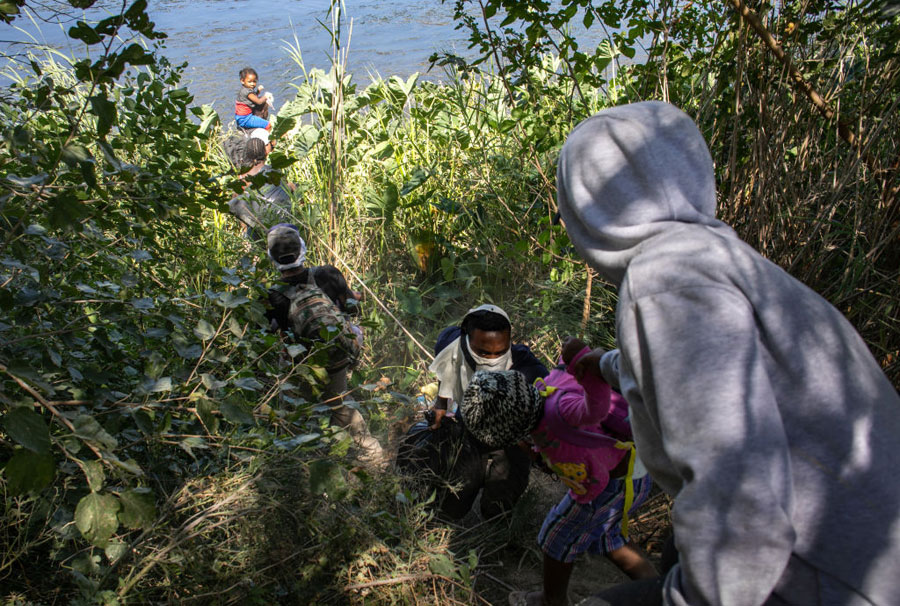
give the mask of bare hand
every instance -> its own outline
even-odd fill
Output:
[[[568,336],[563,339],[561,352],[561,356],[564,363],[569,364],[570,362],[586,345],[585,343],[576,337],[572,336]]]
[[[599,366],[600,360],[607,351],[601,348],[597,348],[578,359],[571,369],[572,374],[580,381],[587,372],[603,379]]]
[[[435,417],[435,421],[430,427],[431,430],[436,430],[440,427],[442,419],[446,416],[448,410],[434,408],[433,411]]]

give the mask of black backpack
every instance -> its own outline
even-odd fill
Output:
[[[396,462],[398,469],[410,481],[435,491],[435,505],[445,515],[453,519],[462,518],[469,510],[475,493],[482,487],[484,480],[484,466],[478,446],[459,421],[451,417],[444,417],[438,430],[429,429],[434,421],[433,412],[429,411],[425,419],[414,424],[400,441]]]

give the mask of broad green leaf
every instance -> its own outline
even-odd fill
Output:
[[[120,541],[111,541],[104,547],[104,552],[110,563],[114,563],[128,552],[128,544]]]
[[[78,21],[75,26],[71,27],[68,32],[68,36],[71,38],[83,41],[86,45],[92,45],[101,42],[102,38],[93,28],[83,21]]]
[[[324,459],[313,462],[309,467],[310,471],[310,490],[315,494],[325,494],[332,499],[338,500],[344,497],[348,488],[343,473],[342,467],[334,461]]]
[[[378,159],[382,159],[393,156],[394,152],[394,149],[389,139],[379,143],[374,147],[373,151],[373,155]]]
[[[199,358],[203,354],[203,350],[202,346],[196,343],[189,345],[175,341],[174,347],[179,356],[188,360],[194,360]]]
[[[422,185],[431,177],[431,173],[428,172],[421,168],[415,168],[410,176],[410,177],[400,190],[399,195],[402,197],[407,195]]]
[[[211,339],[215,336],[216,332],[215,328],[210,323],[203,319],[201,319],[194,329],[194,333],[201,341],[207,341]]]
[[[10,437],[24,447],[36,453],[49,454],[51,444],[50,440],[49,429],[41,415],[29,408],[20,407],[12,410],[3,417],[3,426]]]
[[[203,424],[210,433],[217,433],[219,420],[213,413],[216,408],[211,401],[205,398],[201,398],[196,404],[197,413]]]
[[[252,415],[241,405],[228,400],[226,400],[220,404],[219,410],[227,421],[237,424],[254,424],[255,421]]]
[[[28,189],[33,186],[40,185],[46,181],[48,177],[48,174],[43,172],[30,177],[19,177],[18,175],[11,173],[6,175],[5,179],[20,189]]]
[[[83,146],[75,144],[70,144],[62,150],[61,159],[67,164],[71,166],[82,165],[91,161],[92,159],[88,150]]]
[[[296,122],[293,118],[283,117],[276,120],[272,129],[271,136],[277,139],[281,137],[295,126]]]
[[[241,325],[234,316],[229,316],[227,323],[229,331],[236,337],[241,338],[245,332],[245,328],[241,326]]]
[[[153,299],[148,297],[143,298],[135,299],[130,301],[132,306],[139,310],[147,310],[151,309],[155,307],[155,303]]]
[[[178,444],[181,448],[191,456],[194,457],[193,449],[197,448],[202,449],[208,448],[206,441],[199,437],[193,436],[181,440]]]
[[[118,515],[118,520],[127,528],[133,529],[140,528],[146,528],[150,526],[156,518],[155,498],[149,489],[141,488],[128,490],[119,494],[122,508]]]
[[[162,377],[157,379],[149,379],[145,381],[143,386],[146,391],[152,393],[171,391],[173,386],[171,377]]]
[[[151,434],[154,430],[153,423],[149,415],[144,410],[136,410],[133,414],[134,421],[140,431],[146,434]]]
[[[4,470],[8,483],[9,492],[13,495],[21,495],[30,492],[38,492],[50,484],[55,474],[55,462],[51,455],[35,453],[29,450],[21,449],[15,451],[12,457],[6,464]]]
[[[433,554],[428,564],[430,570],[435,574],[452,579],[458,579],[459,577],[455,566],[452,560],[447,556],[443,554]]]
[[[219,299],[220,303],[226,308],[230,309],[235,308],[251,301],[245,296],[236,294],[230,291],[227,291],[220,294]]]
[[[287,346],[287,352],[291,358],[295,358],[309,350],[303,344],[293,344]]]
[[[102,463],[98,460],[94,460],[92,461],[87,461],[82,463],[82,468],[92,492],[99,492],[103,487],[105,480],[105,475]]]
[[[102,96],[98,95],[89,98],[93,112],[97,117],[97,134],[100,139],[104,138],[110,131],[117,119],[117,112],[115,103]]]
[[[262,388],[263,386],[258,380],[253,377],[242,377],[235,380],[234,384],[240,388],[252,391],[256,391]]]
[[[228,382],[216,379],[214,376],[208,373],[201,373],[201,379],[202,383],[206,389],[210,391],[214,391],[220,389],[228,384]]]
[[[272,444],[281,449],[288,450],[292,450],[301,445],[311,442],[318,441],[321,437],[321,435],[316,433],[312,433],[308,434],[303,434],[284,440],[274,440]]]
[[[99,547],[104,547],[118,527],[119,523],[117,516],[120,506],[119,501],[113,495],[96,493],[92,493],[80,499],[75,512],[75,521],[77,527],[86,540]]]
[[[73,422],[75,429],[75,435],[84,440],[111,450],[117,446],[117,442],[115,438],[108,433],[94,418],[89,415],[79,415]]]
[[[143,471],[138,463],[132,458],[123,461],[113,454],[106,452],[108,453],[104,453],[104,459],[108,462],[130,473],[138,476],[143,475]]]

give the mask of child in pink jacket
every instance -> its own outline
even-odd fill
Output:
[[[537,538],[544,556],[543,592],[515,592],[510,595],[510,604],[567,605],[567,590],[576,557],[585,552],[604,554],[633,580],[658,576],[655,570],[638,549],[627,542],[627,531],[623,531],[623,512],[636,510],[648,497],[652,484],[649,476],[633,477],[634,460],[630,429],[627,419],[627,403],[602,380],[587,372],[580,382],[568,370],[591,349],[578,339],[567,338],[563,345],[560,366],[533,387],[518,373],[480,371],[474,375],[466,391],[460,414],[467,428],[477,439],[494,448],[507,447],[529,437],[549,467],[570,488],[563,500],[548,513]]]

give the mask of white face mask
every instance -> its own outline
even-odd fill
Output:
[[[511,353],[511,347],[506,350],[502,355],[495,358],[486,358],[476,355],[473,351],[467,334],[466,336],[466,346],[469,352],[476,364],[476,371],[480,370],[491,371],[509,370],[512,366]]]

